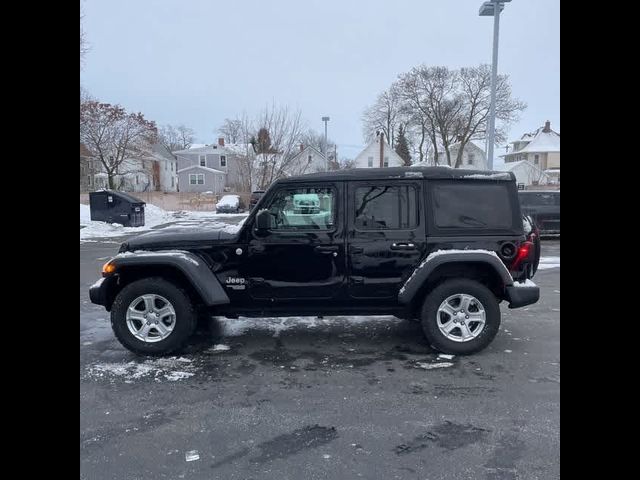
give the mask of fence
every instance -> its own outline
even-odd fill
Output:
[[[170,211],[188,210],[192,211],[196,210],[201,211],[205,211],[214,210],[216,204],[223,195],[239,195],[247,208],[249,204],[250,193],[233,193],[227,192],[216,195],[207,195],[195,192],[130,192],[130,195],[140,199],[148,204],[152,204],[165,210]],[[80,193],[80,204],[89,204],[89,193]]]

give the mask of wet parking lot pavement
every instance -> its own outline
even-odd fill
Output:
[[[121,347],[110,330],[108,312],[88,302],[88,287],[96,280],[101,264],[116,252],[118,244],[101,241],[81,243],[80,316],[80,446],[82,479],[297,479],[358,478],[379,479],[559,479],[559,390],[560,240],[544,240],[542,253],[547,266],[533,278],[542,289],[539,303],[512,311],[502,304],[503,320],[499,335],[485,351],[466,357],[440,356],[427,347],[418,324],[389,317],[353,317],[216,320],[217,337],[202,333],[179,355],[151,359],[135,356]]]

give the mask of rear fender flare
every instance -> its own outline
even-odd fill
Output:
[[[510,273],[504,264],[500,259],[495,252],[484,250],[440,250],[435,252],[430,253],[424,261],[416,268],[400,290],[398,294],[398,302],[403,305],[408,305],[412,302],[422,286],[437,267],[447,263],[483,263],[488,265],[495,270],[502,280],[505,287],[513,284],[513,279]]]

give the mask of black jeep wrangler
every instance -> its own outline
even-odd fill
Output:
[[[116,336],[125,347],[140,354],[164,354],[180,348],[194,332],[199,317],[213,315],[230,317],[357,315],[388,315],[420,321],[429,344],[438,351],[453,354],[470,354],[485,348],[499,331],[501,300],[515,308],[537,302],[540,289],[528,279],[534,275],[539,253],[532,227],[521,215],[515,178],[511,172],[482,172],[441,167],[394,167],[309,174],[275,181],[241,225],[219,229],[166,229],[134,237],[121,245],[120,253],[103,266],[102,278],[90,288],[90,300],[111,310],[111,323]]]

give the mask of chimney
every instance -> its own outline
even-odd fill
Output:
[[[223,147],[225,146],[225,142],[223,137],[219,137],[221,138],[218,138],[218,145]]]
[[[384,165],[384,133],[380,132],[379,138],[380,150],[380,156],[379,165],[381,169]]]
[[[550,125],[550,121],[547,120],[544,127],[543,132],[548,133],[551,131]]]
[[[299,146],[300,150],[301,153],[304,149],[304,144],[301,143]]]

